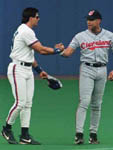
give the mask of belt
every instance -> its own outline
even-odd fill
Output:
[[[20,62],[20,65],[24,66],[28,66],[28,67],[32,66],[32,63],[24,62]]]
[[[100,62],[96,63],[88,63],[86,62],[85,64],[92,67],[102,67],[107,65],[105,64]]]

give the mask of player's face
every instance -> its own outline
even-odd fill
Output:
[[[96,20],[87,20],[87,25],[89,30],[92,31],[92,32],[97,30],[100,26],[100,21],[102,20],[98,19],[94,19]]]
[[[39,19],[40,21],[39,15],[38,17],[37,13],[35,17],[31,17],[32,24],[33,26],[37,26],[38,24]]]
[[[39,16],[35,16],[33,20],[34,27],[35,26],[39,25],[38,24],[39,19],[40,20]]]

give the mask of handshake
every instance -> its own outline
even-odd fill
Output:
[[[61,43],[59,43],[55,45],[54,48],[54,54],[60,53],[65,50],[63,49],[65,48],[63,44]]]

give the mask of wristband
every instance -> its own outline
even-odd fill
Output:
[[[54,48],[53,51],[54,49],[54,54],[57,54],[61,52],[62,51],[58,48]]]
[[[34,66],[34,70],[39,74],[43,71],[41,67],[39,66],[35,67]]]
[[[60,54],[62,57],[64,53],[64,52],[63,50]]]

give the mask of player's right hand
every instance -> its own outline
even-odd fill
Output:
[[[64,47],[63,43],[59,43],[54,46],[54,47],[60,49],[62,51],[63,51],[65,47]]]
[[[108,76],[108,80],[113,81],[113,71],[111,71]]]

